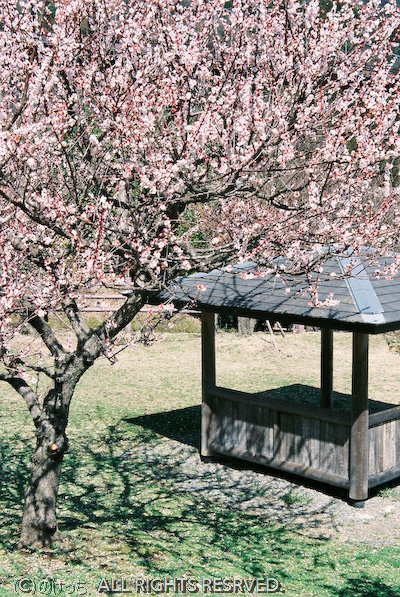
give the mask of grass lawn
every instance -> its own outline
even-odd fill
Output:
[[[23,401],[2,383],[0,403],[0,597],[33,592],[32,584],[14,585],[17,579],[25,577],[36,581],[36,594],[97,595],[100,579],[126,579],[126,588],[131,590],[135,578],[149,577],[234,578],[266,577],[278,579],[288,596],[395,597],[400,595],[400,551],[394,528],[399,526],[400,491],[396,486],[387,488],[376,498],[380,508],[387,509],[377,525],[338,498],[244,466],[227,466],[223,462],[201,463],[198,454],[200,411],[200,339],[198,334],[167,334],[158,342],[148,347],[130,348],[120,354],[115,365],[100,359],[81,381],[72,405],[69,429],[70,449],[65,458],[59,502],[59,522],[63,540],[51,553],[32,553],[16,551],[23,493],[29,473],[29,460],[33,443],[32,424]],[[319,381],[319,333],[309,333],[278,338],[280,353],[275,352],[268,334],[257,334],[247,340],[231,332],[217,335],[217,383],[238,389],[256,391],[297,383],[318,387]],[[383,336],[371,339],[371,398],[398,403],[400,356],[389,350]],[[335,335],[335,391],[348,393],[351,386],[351,334],[339,333]],[[54,578],[53,594],[41,581]],[[336,514],[343,511],[349,519],[348,525]]]

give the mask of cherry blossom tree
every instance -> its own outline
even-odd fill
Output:
[[[1,357],[0,380],[11,385],[24,399],[32,417],[37,439],[23,513],[21,546],[49,546],[57,536],[56,503],[63,456],[69,445],[66,432],[70,404],[78,381],[100,355],[112,353],[113,342],[149,298],[182,271],[203,270],[249,257],[270,265],[278,254],[290,257],[298,270],[317,266],[327,245],[334,251],[374,244],[380,253],[397,247],[399,231],[398,192],[392,181],[392,167],[399,153],[399,78],[393,71],[393,48],[398,44],[399,10],[392,1],[383,7],[375,0],[330,2],[331,9],[321,11],[317,0],[235,0],[225,5],[224,0],[135,0],[58,0],[0,0],[0,345]],[[97,327],[88,327],[78,305],[82,292],[103,285],[110,287],[129,280],[129,290],[121,307]],[[42,359],[26,348],[16,351],[16,337],[29,322],[43,343]],[[76,338],[73,347],[66,346],[51,325],[51,313],[64,313]],[[40,394],[36,388],[36,376],[48,379],[48,389]]]

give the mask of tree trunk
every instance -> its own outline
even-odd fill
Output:
[[[253,334],[255,328],[257,323],[257,319],[242,317],[238,317],[238,332],[240,336],[248,336]]]
[[[77,338],[77,347],[74,352],[68,353],[54,335],[49,325],[34,312],[30,318],[30,323],[39,334],[54,358],[54,372],[43,370],[53,382],[41,405],[38,395],[20,375],[11,375],[6,379],[24,399],[29,409],[36,428],[37,443],[32,458],[30,480],[26,491],[19,546],[33,548],[49,548],[58,537],[56,508],[63,458],[68,446],[66,431],[68,422],[69,408],[76,386],[82,376],[105,350],[106,340],[112,341],[142,307],[144,302],[144,295],[135,293],[129,296],[121,308],[95,330],[88,327],[79,311],[75,301],[67,298],[63,306]]]
[[[20,547],[33,547],[37,548],[50,547],[57,536],[56,504],[61,473],[62,455],[54,459],[51,455],[47,454],[48,446],[42,443],[37,446],[32,459],[32,472],[30,481],[26,492],[22,523],[20,542]]]
[[[49,416],[42,421],[37,430],[37,443],[33,455],[31,465],[31,477],[26,491],[19,546],[36,548],[51,547],[53,541],[58,538],[56,507],[63,457],[68,445],[68,441],[65,432],[68,419],[68,409],[62,407],[62,398],[66,397],[51,390],[45,401],[45,412]],[[55,414],[54,406],[58,401],[58,407]]]

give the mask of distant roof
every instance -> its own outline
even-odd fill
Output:
[[[372,266],[369,259],[363,263],[342,255],[329,258],[323,265],[323,273],[292,275],[282,270],[280,274],[263,272],[262,268],[249,262],[236,265],[230,270],[215,270],[206,274],[202,273],[186,276],[176,279],[167,292],[162,293],[161,300],[171,299],[178,305],[190,304],[193,308],[261,319],[279,320],[284,323],[302,323],[315,326],[372,333],[377,333],[400,329],[400,272],[389,279],[383,276],[376,278],[376,272],[395,261],[387,258],[377,258]],[[309,291],[310,283],[317,282],[317,295],[313,302]],[[347,275],[350,263],[354,266],[351,275]]]

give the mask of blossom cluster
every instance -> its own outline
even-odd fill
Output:
[[[180,272],[211,266],[221,254],[220,262],[249,259],[270,263],[278,255],[289,257],[299,270],[307,268],[326,245],[358,251],[372,243],[381,253],[397,247],[400,226],[396,165],[400,147],[399,118],[400,81],[393,68],[400,23],[400,12],[393,0],[380,7],[376,0],[361,3],[333,1],[331,10],[323,13],[317,1],[235,0],[229,10],[224,0],[181,2],[177,0],[91,0],[65,0],[52,4],[29,0],[16,3],[0,0],[1,29],[0,36],[0,320],[3,327],[13,313],[45,312],[92,285],[130,279],[134,288],[156,289]],[[201,237],[204,251],[195,251],[195,242]]]

